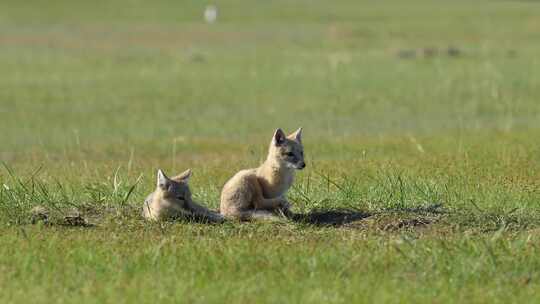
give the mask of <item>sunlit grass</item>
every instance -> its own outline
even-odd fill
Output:
[[[206,25],[202,15],[208,3],[195,1],[155,2],[100,1],[96,2],[58,1],[54,3],[3,1],[0,5],[0,208],[0,303],[90,302],[304,303],[443,302],[538,302],[540,203],[540,128],[539,78],[538,4],[522,1],[422,1],[406,2],[339,1],[280,1],[224,1],[216,4],[220,12],[215,23]],[[303,126],[308,167],[298,174],[288,196],[300,218],[280,223],[233,223],[207,225],[190,221],[146,223],[139,216],[139,208],[146,195],[153,190],[157,167],[173,174],[192,167],[194,176],[190,184],[196,200],[216,210],[221,187],[236,170],[256,166],[264,159],[270,137],[277,126],[289,131]],[[48,209],[47,221],[33,216],[36,207]],[[341,215],[340,220],[323,222],[325,216]]]

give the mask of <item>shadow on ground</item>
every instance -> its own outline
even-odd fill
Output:
[[[316,210],[306,213],[293,214],[290,218],[293,222],[308,224],[318,226],[326,226],[341,227],[341,226],[389,231],[394,231],[408,229],[415,229],[428,226],[439,221],[447,212],[442,206],[442,204],[437,203],[428,205],[411,208],[406,208],[388,209],[370,212],[352,209],[340,209]]]
[[[340,226],[364,219],[372,215],[366,212],[353,210],[345,210],[337,209],[335,210],[318,210],[312,211],[308,213],[302,214],[295,214],[290,218],[295,222],[309,224],[319,226]]]

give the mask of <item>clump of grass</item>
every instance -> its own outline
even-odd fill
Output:
[[[120,168],[118,168],[113,175],[106,178],[105,180],[101,181],[92,182],[84,186],[83,191],[84,195],[91,204],[104,206],[107,207],[122,207],[127,205],[131,196],[142,178],[141,174],[134,182],[128,180],[127,178],[123,178],[120,173]]]
[[[7,178],[3,178],[0,182],[2,186],[0,189],[0,216],[3,222],[11,224],[18,224],[25,223],[29,221],[28,215],[31,208],[42,205],[54,210],[59,210],[63,207],[75,205],[72,197],[72,193],[59,182],[48,184],[42,182],[36,177],[40,170],[38,169],[27,178],[22,178],[16,175],[10,167],[5,164],[3,166],[7,174]]]
[[[8,178],[0,177],[0,221],[9,225],[16,224],[26,224],[32,221],[32,210],[37,207],[59,217],[72,217],[73,212],[97,215],[111,209],[133,209],[134,205],[127,202],[135,190],[140,178],[131,183],[121,177],[118,170],[104,181],[94,182],[84,186],[80,187],[75,184],[65,184],[59,181],[49,182],[44,182],[37,177],[42,168],[35,170],[28,178],[17,175],[8,165],[2,164]]]
[[[365,178],[350,176],[343,174],[338,177],[333,177],[327,173],[309,174],[295,184],[290,194],[290,198],[299,212],[303,214],[304,218],[331,217],[333,213],[338,212],[340,216],[345,216],[347,212],[354,212],[361,219],[370,217],[370,221],[380,223],[374,226],[386,230],[400,230],[401,228],[420,227],[435,223],[460,230],[475,230],[481,232],[492,232],[500,229],[515,230],[532,229],[540,226],[540,213],[516,207],[511,209],[501,204],[492,204],[485,207],[480,207],[472,200],[463,201],[465,196],[460,193],[461,189],[452,189],[448,182],[409,176],[400,172],[396,173],[391,168],[387,171],[369,175]],[[509,194],[504,192],[495,199],[506,200]]]
[[[446,186],[431,180],[409,177],[403,174],[390,172],[366,177],[369,179],[342,174],[338,177],[334,177],[327,173],[317,173],[301,179],[294,185],[290,195],[291,199],[303,210],[331,208],[358,209],[374,211],[379,210],[403,210],[438,205],[442,205],[444,201]]]

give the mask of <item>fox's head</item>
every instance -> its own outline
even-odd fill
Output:
[[[170,178],[166,176],[162,170],[158,170],[157,175],[157,187],[155,192],[160,198],[169,202],[178,204],[182,206],[187,202],[191,202],[191,194],[188,183],[189,179],[192,174],[190,168],[182,173],[174,177]]]
[[[302,134],[302,128],[299,128],[298,130],[287,136],[285,134],[281,129],[277,129],[274,134],[270,145],[268,157],[287,167],[300,170],[305,168],[306,166],[304,159],[304,151],[301,138]]]

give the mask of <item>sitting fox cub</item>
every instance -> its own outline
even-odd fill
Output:
[[[235,175],[225,184],[221,194],[220,213],[226,217],[243,220],[258,219],[277,219],[276,215],[283,214],[291,217],[290,206],[285,197],[287,191],[293,183],[295,169],[301,170],[305,167],[303,147],[301,138],[302,128],[299,129],[287,137],[281,129],[276,130],[270,145],[267,159],[259,168],[243,170]]]
[[[193,217],[213,222],[223,222],[223,216],[206,208],[192,201],[191,194],[188,183],[192,171],[189,169],[175,177],[169,178],[164,174],[162,170],[158,170],[157,175],[157,185],[156,190],[147,197],[143,205],[142,216],[149,220],[161,220],[179,217]]]

